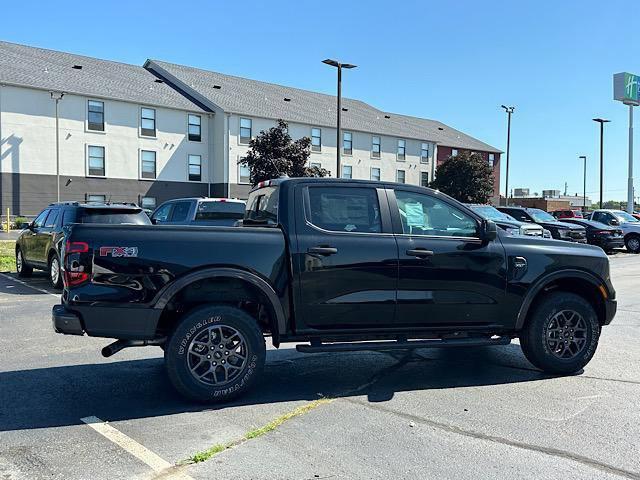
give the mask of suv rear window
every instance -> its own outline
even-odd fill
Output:
[[[243,219],[245,212],[245,204],[238,202],[208,201],[203,201],[198,204],[198,208],[195,219],[196,221],[200,220],[204,221],[209,220],[220,220],[224,219],[235,220]]]
[[[251,193],[248,200],[244,218],[246,224],[256,224],[277,225],[278,221],[278,203],[279,191],[278,187],[265,187]]]
[[[100,208],[83,208],[78,211],[76,222],[80,223],[107,224],[124,224],[147,225],[151,223],[147,215],[140,209],[136,209],[130,208],[126,209]]]

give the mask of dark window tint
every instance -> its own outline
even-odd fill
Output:
[[[516,209],[505,209],[504,212],[512,216],[513,217],[517,220],[524,222],[531,221],[530,217],[522,210]]]
[[[43,226],[45,224],[45,220],[50,211],[49,209],[46,209],[38,215],[34,221],[34,227],[38,228]]]
[[[381,221],[377,193],[373,188],[318,187],[311,187],[308,189],[309,195],[309,202],[308,211],[311,222],[315,225],[326,230],[345,232],[354,232],[381,233]]]
[[[247,224],[251,222],[256,223],[260,223],[270,225],[276,225],[278,221],[278,187],[265,187],[251,193],[248,200],[244,218]]]
[[[238,202],[206,201],[208,202],[200,202],[196,214],[195,220],[212,220],[229,219],[238,220],[244,218],[245,208],[245,204]]]
[[[66,226],[70,224],[75,223],[76,219],[76,213],[74,209],[72,208],[68,208],[64,210],[63,215],[62,226]]]
[[[88,122],[87,126],[89,130],[100,131],[104,131],[104,103],[100,101],[88,100]]]
[[[406,191],[396,190],[396,197],[404,234],[434,236],[473,237],[477,237],[477,223],[473,218],[450,204],[429,195]]]
[[[96,208],[82,208],[78,213],[78,223],[109,224],[131,224],[142,225],[151,224],[148,216],[140,209],[118,209]]]
[[[57,209],[52,209],[47,217],[45,224],[46,229],[47,228],[52,228],[56,226],[57,221],[59,214],[59,210]]]
[[[186,221],[191,206],[191,202],[176,202],[172,211],[170,222],[181,222]]]

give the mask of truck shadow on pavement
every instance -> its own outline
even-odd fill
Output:
[[[504,347],[469,348],[448,350],[421,350],[391,354],[376,352],[329,354],[299,354],[293,349],[269,350],[264,374],[253,388],[235,401],[226,404],[204,405],[186,401],[173,390],[164,372],[163,360],[159,358],[0,372],[0,431],[42,428],[80,424],[83,417],[94,415],[108,421],[153,417],[193,411],[213,411],[241,406],[316,399],[323,397],[338,398],[364,396],[371,402],[388,401],[398,392],[495,385],[543,380],[551,377],[534,369],[524,359],[517,344]]]

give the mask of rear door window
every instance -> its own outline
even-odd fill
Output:
[[[52,209],[47,217],[45,224],[45,228],[54,228],[56,225],[59,214],[59,209]]]
[[[250,194],[245,212],[244,218],[247,224],[252,224],[277,225],[278,221],[278,207],[279,191],[278,187],[266,187],[255,191]]]
[[[167,203],[163,205],[153,214],[152,219],[157,222],[167,222],[169,217],[170,212],[173,205],[173,203]]]
[[[245,207],[244,203],[237,202],[215,201],[203,201],[199,203],[195,218],[196,221],[221,220],[238,220],[243,218],[245,213]]]
[[[175,202],[173,209],[171,213],[170,222],[186,222],[191,206],[191,202]]]
[[[45,222],[46,219],[50,211],[50,209],[46,209],[38,215],[34,221],[34,227],[36,228],[40,228],[44,226]]]
[[[382,225],[377,193],[374,188],[322,187],[308,187],[308,206],[307,217],[313,225],[325,230],[339,232],[376,233],[382,233]]]

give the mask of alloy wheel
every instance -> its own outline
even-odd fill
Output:
[[[627,247],[633,252],[640,250],[640,239],[634,237],[634,238],[629,239],[627,243]]]
[[[56,256],[51,260],[50,271],[50,275],[52,283],[55,285],[58,283],[60,274],[60,266],[59,261]]]
[[[22,254],[20,250],[18,250],[16,257],[16,269],[19,274],[22,271],[23,267],[23,261]]]
[[[209,386],[220,386],[230,383],[240,375],[246,365],[248,356],[247,342],[242,334],[234,328],[226,325],[216,325],[207,328],[195,336],[189,343],[187,361],[190,372],[195,379]]]
[[[586,347],[587,341],[587,328],[585,320],[578,312],[571,310],[562,310],[554,315],[548,322],[546,332],[546,337],[547,345],[554,356],[565,360],[575,358]]]

